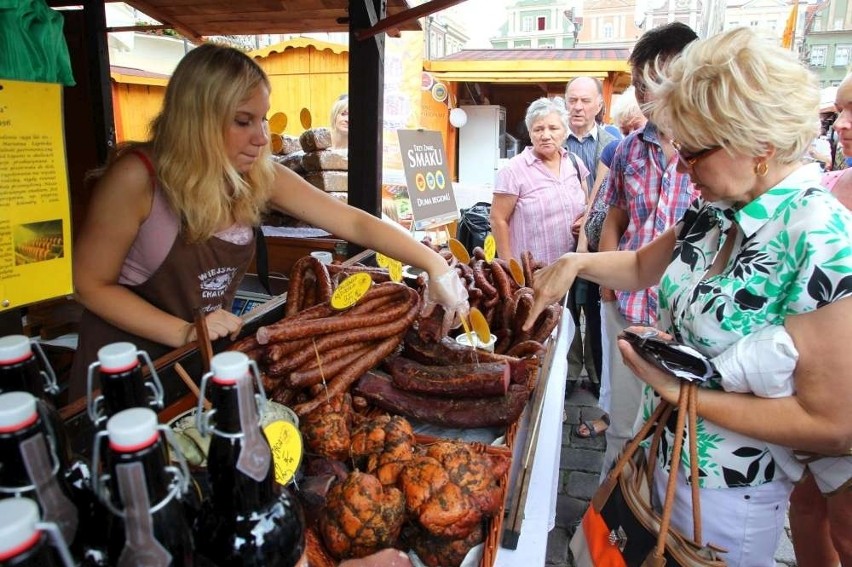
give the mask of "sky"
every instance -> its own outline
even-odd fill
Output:
[[[513,0],[466,0],[452,8],[446,10],[447,13],[453,12],[460,15],[458,19],[461,23],[464,23],[471,38],[465,47],[470,49],[491,47],[488,38],[494,36],[499,28],[505,21],[505,6],[515,1]]]

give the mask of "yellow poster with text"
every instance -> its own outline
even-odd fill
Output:
[[[62,110],[62,86],[57,84],[14,81],[0,79],[0,312],[72,293],[70,211]]]

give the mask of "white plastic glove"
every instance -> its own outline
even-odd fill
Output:
[[[441,327],[442,337],[446,335],[451,328],[455,328],[461,325],[461,317],[467,318],[469,313],[468,292],[456,270],[451,268],[433,281],[429,280],[428,273],[424,273],[425,287],[423,297],[425,301],[420,315],[427,318],[439,304],[444,310],[444,315]]]
[[[798,358],[798,352],[791,337],[783,326],[772,325],[744,337],[711,360],[721,376],[721,383],[725,391],[742,392],[750,392],[760,397],[774,398],[792,395],[795,391],[793,375]]]

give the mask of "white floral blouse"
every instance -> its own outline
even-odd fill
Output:
[[[819,171],[811,166],[803,166],[775,187],[736,211],[725,203],[708,203],[698,198],[675,227],[678,237],[672,260],[659,285],[659,328],[710,357],[716,356],[746,335],[769,325],[782,325],[787,315],[804,313],[852,295],[852,215],[830,193],[819,187]],[[699,418],[697,428],[700,487],[707,488],[753,486],[784,477],[766,443],[731,431]],[[725,268],[717,275],[705,279],[717,252],[723,247],[732,219],[739,226],[733,250]],[[659,463],[669,471],[676,415],[673,414],[660,447]],[[660,399],[650,387],[645,387],[639,420],[646,421]],[[679,461],[689,470],[688,448],[686,443]],[[718,382],[709,381],[704,387],[722,389]]]

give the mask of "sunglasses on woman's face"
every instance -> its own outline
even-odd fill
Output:
[[[722,146],[715,146],[694,152],[689,152],[683,149],[680,143],[672,141],[672,145],[678,153],[678,157],[687,168],[692,168],[700,160],[709,156],[722,148]]]

